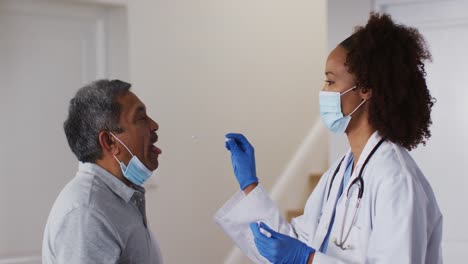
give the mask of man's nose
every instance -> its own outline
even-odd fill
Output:
[[[150,119],[150,130],[153,131],[157,131],[159,128],[158,122],[157,124],[151,117]]]

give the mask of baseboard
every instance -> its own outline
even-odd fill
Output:
[[[0,257],[0,264],[41,264],[41,260],[42,260],[41,256],[23,256],[21,257],[12,257],[4,258]]]

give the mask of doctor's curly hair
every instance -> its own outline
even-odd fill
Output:
[[[340,44],[347,52],[346,64],[349,72],[355,76],[357,85],[372,90],[372,96],[369,102],[369,122],[382,136],[392,142],[399,144],[409,150],[413,149],[421,143],[425,145],[426,141],[432,135],[428,127],[432,124],[431,117],[431,110],[435,101],[428,90],[425,78],[426,74],[424,62],[433,60],[423,37],[417,29],[394,23],[389,15],[372,13],[366,26],[356,27],[354,33]]]

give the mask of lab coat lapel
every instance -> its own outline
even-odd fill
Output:
[[[368,140],[363,150],[355,167],[349,181],[348,182],[343,191],[344,192],[348,191],[349,186],[353,181],[354,179],[358,177],[360,171],[363,164],[368,156],[372,150],[378,143],[381,139],[381,137],[378,133],[376,130]],[[363,177],[364,178],[365,173],[363,172],[362,178]],[[366,180],[365,178],[364,181]]]
[[[352,152],[349,150],[342,162],[340,167],[332,184],[331,179],[333,176],[333,174],[330,175],[330,182],[327,184],[325,192],[325,199],[328,195],[328,191],[330,187],[330,183],[332,185],[329,197],[325,202],[322,209],[322,213],[320,217],[320,221],[312,244],[314,246],[318,249],[321,245],[327,234],[330,222],[333,215],[337,199],[338,193],[339,192],[346,168],[346,162],[349,158]],[[336,168],[332,168],[330,173],[334,172]]]

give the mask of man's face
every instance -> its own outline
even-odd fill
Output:
[[[129,92],[124,95],[119,97],[118,101],[121,106],[120,119],[120,127],[125,131],[116,135],[130,150],[133,154],[137,156],[144,165],[149,169],[153,171],[158,167],[158,157],[161,153],[161,150],[153,144],[159,139],[156,133],[160,126],[147,115],[145,106],[134,93]],[[130,153],[119,143],[120,147],[119,160],[120,160],[127,164],[132,157]]]

